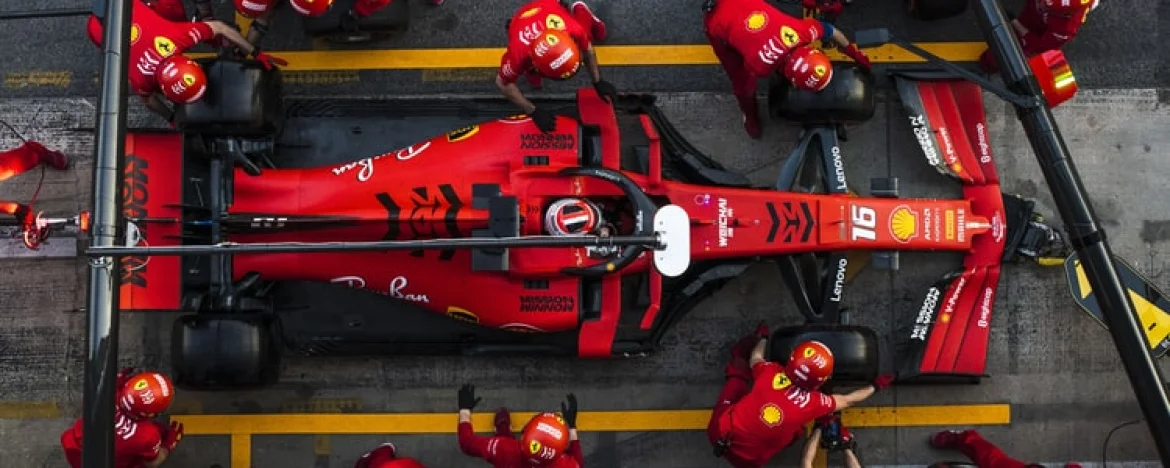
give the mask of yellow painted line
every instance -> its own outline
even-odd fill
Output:
[[[49,401],[16,401],[14,402],[0,402],[0,419],[50,419],[59,418],[61,414],[59,406],[57,402]]]
[[[393,413],[389,414],[262,414],[240,415],[176,415],[171,418],[182,422],[188,435],[248,434],[449,434],[457,431],[456,413]],[[843,412],[843,423],[850,428],[873,427],[998,425],[1010,423],[1010,406],[1006,404],[872,407],[851,408]],[[588,432],[632,432],[706,430],[711,410],[604,411],[580,413],[578,421],[580,430]],[[473,424],[482,429],[491,427],[493,414],[486,412],[473,414]],[[536,414],[531,412],[513,412],[513,423],[522,423]]]
[[[18,88],[40,86],[50,86],[64,88],[68,87],[71,83],[72,75],[70,71],[33,71],[29,72],[12,72],[4,74],[4,82],[3,86],[6,88]]]
[[[231,468],[251,468],[251,439],[249,435],[245,434],[232,434],[230,445]]]
[[[387,70],[497,68],[504,48],[449,48],[442,49],[348,50],[316,51],[268,51],[273,55],[287,60],[290,64],[283,69],[290,71],[333,70]],[[689,45],[621,45],[596,47],[599,62],[605,66],[646,66],[711,65],[719,63],[708,44],[693,44]],[[928,42],[915,44],[947,60],[959,62],[975,61],[986,46],[984,42]],[[926,61],[894,45],[863,49],[874,63],[921,63]],[[827,54],[836,61],[847,59],[834,49]],[[188,54],[193,58],[212,57],[212,53]]]

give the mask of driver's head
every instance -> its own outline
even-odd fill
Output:
[[[830,83],[833,73],[833,67],[828,57],[818,49],[805,45],[789,51],[783,70],[784,75],[792,85],[799,89],[816,92],[822,90]]]
[[[814,390],[819,388],[832,376],[834,368],[834,357],[828,347],[819,341],[810,340],[801,343],[793,349],[785,366],[785,373],[794,385],[809,390]]]
[[[201,66],[192,60],[180,54],[176,54],[164,60],[160,65],[157,72],[157,80],[163,94],[171,101],[177,104],[191,104],[202,98],[207,89],[207,78]]]
[[[569,428],[563,418],[557,414],[548,412],[535,415],[522,429],[520,440],[524,458],[531,466],[545,466],[550,465],[565,452],[570,442]]]
[[[564,80],[572,77],[580,70],[582,55],[580,48],[566,31],[557,29],[547,29],[536,38],[529,43],[529,50],[534,68],[542,75],[551,79]]]
[[[289,3],[292,7],[295,10],[302,15],[312,17],[318,17],[324,15],[331,7],[335,0],[290,0]]]
[[[129,378],[119,392],[117,402],[119,409],[130,418],[138,420],[152,418],[166,411],[172,403],[174,396],[174,388],[169,378],[157,372],[143,372]]]
[[[587,200],[579,198],[565,198],[554,201],[546,211],[545,222],[545,227],[549,234],[558,235],[585,235],[596,231],[604,222],[600,209],[593,203]]]
[[[235,7],[237,12],[242,15],[249,18],[254,19],[258,18],[268,13],[273,7],[277,0],[234,0]]]

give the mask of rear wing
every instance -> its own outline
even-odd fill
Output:
[[[181,221],[183,137],[178,133],[132,132],[127,134],[122,193],[122,204],[125,220],[127,245],[158,246],[178,244],[182,232]],[[160,256],[128,255],[120,258],[121,276],[119,307],[121,311],[178,310],[181,302],[181,256]]]
[[[990,144],[981,89],[978,84],[959,79],[919,79],[895,75],[894,80],[915,136],[929,164],[941,173],[962,183],[965,197],[971,201],[973,213],[992,221],[988,234],[976,236],[965,258],[963,268],[948,275],[929,288],[909,327],[898,337],[896,357],[900,381],[976,381],[985,375],[988,342],[996,291],[1000,277],[1000,266],[1007,242],[1009,221]]]

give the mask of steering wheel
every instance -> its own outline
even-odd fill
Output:
[[[634,236],[649,236],[654,234],[652,221],[657,207],[647,194],[635,183],[622,173],[610,169],[591,167],[573,167],[560,170],[558,175],[567,176],[589,176],[607,181],[618,187],[632,202],[634,207],[635,223]],[[617,257],[611,260],[586,267],[573,267],[563,268],[560,272],[572,275],[593,277],[600,276],[618,271],[626,267],[648,249],[642,245],[632,245],[624,247]]]

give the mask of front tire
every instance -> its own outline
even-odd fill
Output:
[[[811,324],[806,326],[786,327],[774,331],[768,340],[767,360],[783,364],[794,348],[804,341],[813,340],[822,342],[832,351],[835,363],[833,376],[825,385],[864,385],[872,382],[880,372],[880,359],[877,335],[872,329],[860,326],[828,324]]]

